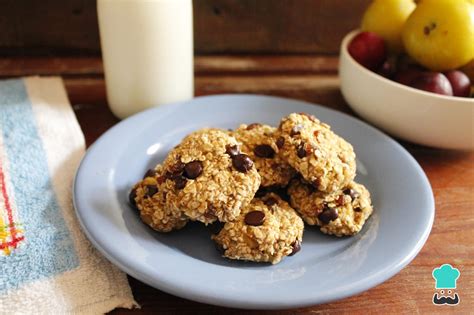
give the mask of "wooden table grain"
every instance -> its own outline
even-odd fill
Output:
[[[112,314],[292,314],[319,313],[325,314],[354,313],[413,313],[417,314],[450,312],[455,313],[471,313],[474,308],[474,152],[458,152],[434,149],[401,142],[420,164],[428,176],[434,192],[436,211],[434,226],[427,242],[416,258],[399,273],[384,283],[361,294],[333,303],[298,309],[277,311],[244,311],[213,306],[182,299],[157,290],[129,277],[135,298],[142,308],[133,310],[116,309]],[[201,56],[196,58],[196,95],[224,93],[252,93],[285,96],[321,104],[353,115],[341,96],[337,74],[337,57],[326,56]],[[89,145],[118,121],[109,110],[106,103],[105,90],[100,59],[91,57],[48,58],[0,58],[0,77],[6,77],[30,75],[34,74],[63,76],[67,91],[77,117]],[[456,307],[434,306],[431,301],[434,291],[434,281],[431,275],[433,268],[448,262],[461,271],[457,289],[461,302]]]

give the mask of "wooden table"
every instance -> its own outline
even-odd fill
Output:
[[[436,217],[430,237],[418,256],[401,272],[381,285],[356,296],[333,303],[300,309],[270,312],[254,311],[249,314],[340,313],[432,313],[444,312],[469,313],[474,309],[474,153],[443,151],[401,142],[412,153],[429,177],[434,192],[436,207]],[[224,93],[253,93],[285,96],[325,105],[352,114],[339,92],[337,72],[337,58],[328,56],[198,56],[196,60],[196,95]],[[7,77],[37,74],[63,76],[67,90],[88,145],[118,121],[107,108],[101,62],[99,58],[8,58],[0,59],[0,76]],[[152,288],[130,277],[129,281],[136,299],[142,308],[138,310],[114,310],[113,314],[143,314],[147,313],[194,314],[237,314],[243,311],[212,306],[181,299]],[[434,281],[431,275],[433,268],[448,262],[461,271],[457,291],[462,300],[457,307],[435,306],[431,302],[434,291]]]

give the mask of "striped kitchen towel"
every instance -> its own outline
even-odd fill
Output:
[[[94,314],[104,313],[118,307],[132,308],[136,305],[127,282],[126,275],[113,266],[94,249],[81,231],[73,210],[71,193],[74,174],[85,148],[83,135],[69,103],[61,79],[32,77],[31,78],[0,81],[0,314],[63,314],[67,313]]]

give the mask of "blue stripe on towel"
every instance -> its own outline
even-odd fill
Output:
[[[56,198],[52,185],[45,151],[37,130],[36,123],[31,104],[28,98],[27,92],[22,80],[10,80],[0,82],[0,127],[6,154],[9,162],[8,173],[14,189],[14,201],[17,207],[19,221],[23,224],[25,239],[24,244],[7,256],[0,257],[0,292],[20,286],[24,283],[53,276],[72,269],[78,266],[79,262],[70,233],[66,225]]]

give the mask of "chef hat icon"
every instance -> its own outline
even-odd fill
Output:
[[[460,275],[459,269],[453,267],[449,264],[443,264],[441,267],[433,269],[432,275],[436,282],[435,287],[437,289],[456,289],[456,282]]]

